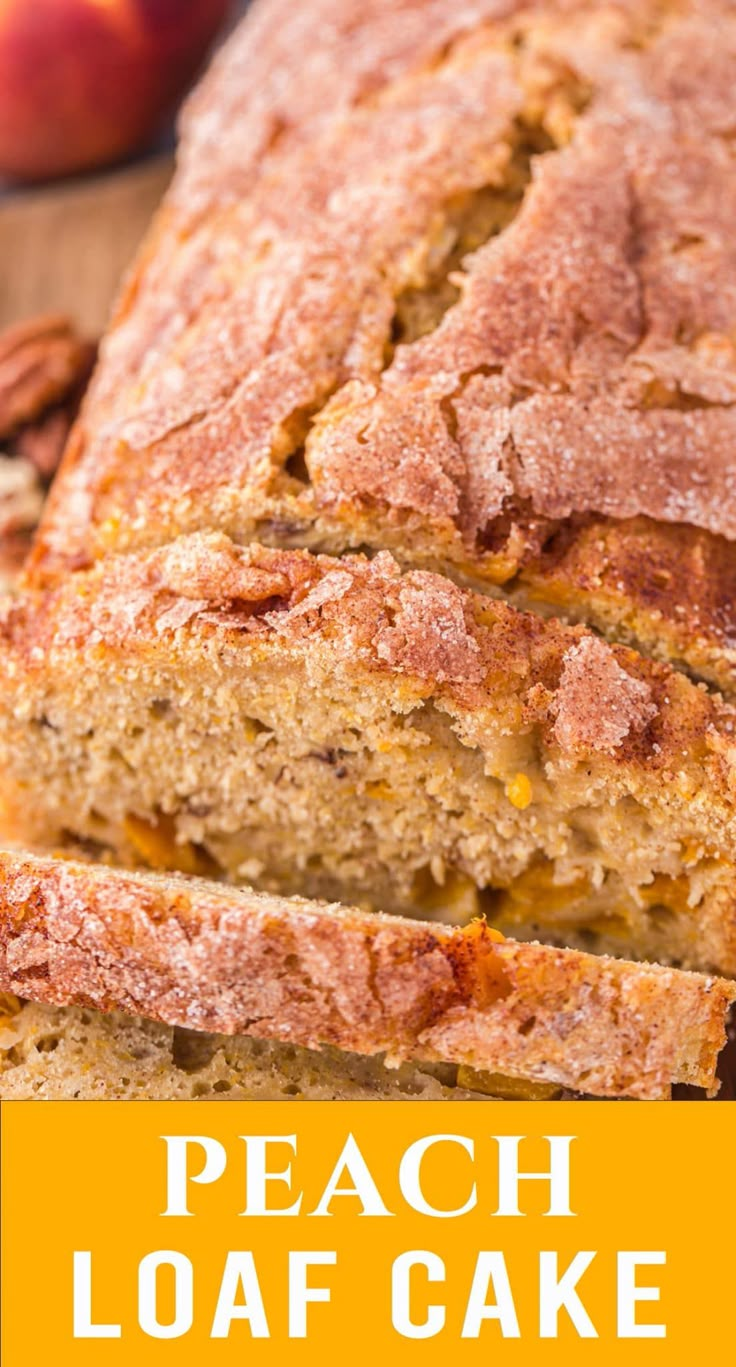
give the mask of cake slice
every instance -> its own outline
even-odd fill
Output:
[[[714,1089],[716,1056],[725,1042],[725,1019],[736,985],[658,966],[640,966],[538,945],[509,942],[479,921],[461,930],[297,899],[287,900],[180,876],[126,873],[101,866],[8,851],[0,853],[0,990],[50,1003],[122,1011],[194,1030],[265,1037],[314,1048],[326,1045],[366,1055],[383,1054],[390,1064],[412,1059],[453,1063],[492,1075],[566,1087],[600,1096],[667,1097],[674,1082]]]
[[[119,862],[221,875],[274,892],[322,897],[402,914],[466,924],[480,914],[504,932],[736,975],[736,809],[732,708],[674,669],[603,641],[588,630],[526,614],[426,572],[402,572],[391,556],[341,559],[235,545],[222,536],[193,535],[153,553],[120,555],[7,604],[0,620],[0,766],[4,827],[24,846],[84,840]]]

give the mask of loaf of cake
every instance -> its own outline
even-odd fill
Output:
[[[107,863],[182,872],[462,927],[480,918],[506,935],[736,976],[736,608],[736,167],[733,156],[736,13],[727,0],[307,0],[261,0],[221,53],[184,115],[178,173],[121,297],[17,597],[0,611],[0,819],[10,839],[47,848],[79,844]]]

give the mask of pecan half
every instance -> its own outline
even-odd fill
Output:
[[[13,443],[13,454],[30,463],[45,482],[49,482],[58,468],[72,424],[76,405],[68,404],[53,409],[37,421],[21,429]]]
[[[67,317],[50,313],[0,332],[0,594],[11,590],[41,514],[46,489],[56,471],[95,361],[96,346],[80,338]]]
[[[88,378],[94,359],[94,347],[79,337],[68,319],[61,315],[45,315],[15,326],[0,334],[0,439],[8,439],[20,428],[35,421],[51,407],[65,400]]]

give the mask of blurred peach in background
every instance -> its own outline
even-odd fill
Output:
[[[38,181],[97,168],[119,160],[146,146],[160,129],[197,72],[231,8],[230,0],[0,0],[0,178],[18,182]]]

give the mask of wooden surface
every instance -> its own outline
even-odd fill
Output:
[[[15,194],[0,200],[0,328],[36,313],[60,310],[69,314],[84,331],[95,337],[103,330],[120,277],[128,265],[170,177],[172,163],[169,157],[158,157],[132,167],[57,186]]]

